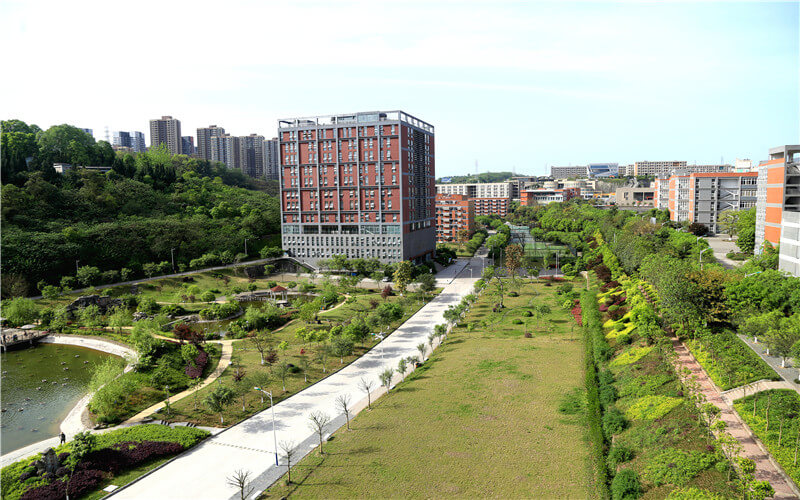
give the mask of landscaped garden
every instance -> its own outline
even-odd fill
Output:
[[[294,496],[309,497],[360,497],[367,492],[374,497],[396,497],[400,492],[422,497],[458,496],[463,497],[589,497],[596,494],[586,477],[587,450],[582,435],[583,417],[559,414],[558,409],[564,393],[575,393],[581,401],[580,333],[568,308],[562,307],[569,287],[560,288],[548,282],[525,283],[509,289],[504,281],[503,307],[498,307],[498,289],[493,280],[459,323],[426,362],[389,393],[349,422],[352,430],[340,429],[325,446],[325,455],[313,452],[292,469],[292,484],[277,483],[266,494],[270,497]]]
[[[700,335],[693,339],[687,339],[683,342],[707,372],[715,384],[723,390],[735,388],[760,380],[780,380],[780,376],[763,360],[733,333],[729,331],[725,331],[707,335]]]
[[[738,413],[763,443],[773,457],[798,485],[800,481],[800,396],[796,391],[785,389],[760,392],[735,401],[734,406]]]
[[[118,487],[127,484],[162,462],[195,445],[210,434],[206,431],[188,427],[175,427],[150,424],[124,428],[100,434],[79,433],[74,440],[55,448],[53,457],[44,457],[39,454],[1,468],[2,500],[63,498],[68,490],[70,498],[100,498],[108,494],[102,489],[111,484]]]

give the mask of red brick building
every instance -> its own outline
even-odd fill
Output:
[[[484,215],[489,216],[494,214],[504,218],[507,215],[510,207],[510,198],[471,198],[474,204],[475,215]]]
[[[401,111],[390,111],[279,120],[279,142],[283,248],[288,254],[313,265],[318,261],[339,253],[349,258],[377,258],[385,262],[420,261],[432,258],[435,248],[435,155],[433,126]]]
[[[465,195],[455,194],[436,194],[436,237],[438,243],[458,241],[458,233],[463,230],[467,230],[470,236],[475,232],[475,214],[474,201]]]

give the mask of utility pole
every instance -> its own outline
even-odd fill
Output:
[[[76,275],[77,277],[79,263],[79,259],[76,259],[75,263],[76,265]]]
[[[171,248],[171,256],[172,270],[174,274],[175,272],[174,253],[175,248]]]

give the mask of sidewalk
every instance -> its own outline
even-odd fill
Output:
[[[772,356],[766,354],[766,346],[762,343],[754,343],[751,338],[742,334],[737,334],[737,336],[772,368],[786,381],[790,388],[794,389],[800,393],[800,386],[793,381],[800,376],[800,367],[793,367],[791,361],[786,362],[789,366],[785,367],[781,367],[781,358]]]
[[[677,363],[689,369],[692,376],[696,377],[701,391],[709,401],[720,409],[719,419],[727,423],[727,432],[739,441],[742,446],[742,457],[752,459],[755,463],[756,471],[755,476],[757,480],[767,480],[775,490],[775,495],[771,498],[784,500],[800,498],[800,491],[787,475],[773,459],[731,406],[722,395],[719,390],[689,351],[676,337],[672,341],[674,349],[678,356]]]
[[[276,466],[274,440],[294,442],[298,461],[310,451],[316,443],[316,437],[308,425],[308,416],[315,411],[325,412],[333,420],[326,430],[327,435],[346,423],[343,414],[336,408],[335,400],[338,395],[349,396],[354,408],[363,407],[367,396],[358,386],[362,378],[372,382],[374,396],[381,394],[378,376],[383,367],[396,367],[399,359],[418,354],[416,346],[426,340],[436,324],[444,323],[443,315],[447,308],[460,302],[462,297],[472,292],[477,277],[471,279],[461,270],[457,276],[459,266],[436,278],[452,280],[436,298],[429,302],[384,340],[364,355],[339,371],[278,403],[274,406],[276,439],[272,434],[273,424],[271,410],[266,410],[229,428],[157,469],[113,493],[116,498],[125,499],[162,498],[166,495],[174,499],[226,499],[235,497],[236,490],[225,482],[238,469],[249,471],[254,479],[251,484],[259,493],[286,472],[286,465]],[[476,271],[480,269],[480,260],[475,260],[468,266]],[[285,463],[281,452],[281,464]]]

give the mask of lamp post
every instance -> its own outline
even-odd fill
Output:
[[[245,255],[249,255],[247,249],[247,244],[248,238],[244,238],[244,251]]]
[[[79,259],[77,259],[75,260],[76,270],[76,278],[77,276],[77,275],[79,267]]]
[[[175,247],[171,248],[171,257],[172,269],[173,273],[175,273],[174,254]]]
[[[700,252],[699,257],[699,262],[701,271],[703,269],[702,256],[703,253],[709,250],[711,250],[711,247],[708,247]]]
[[[170,398],[169,391],[169,386],[165,386],[166,398],[166,408],[167,416],[170,416],[170,411],[169,396]]]
[[[254,390],[261,392],[269,397],[270,401],[270,405],[272,414],[272,428],[274,441],[275,457],[275,465],[278,466],[278,458],[277,437],[275,429],[275,418],[273,401],[273,397],[271,392],[263,390],[259,387],[254,387]]]

